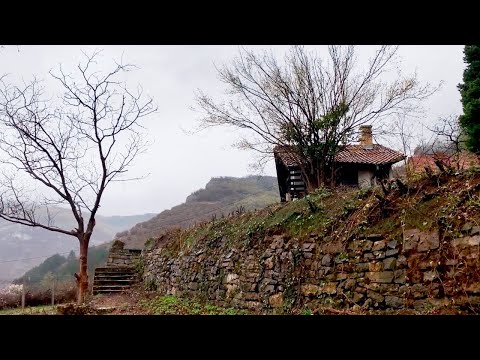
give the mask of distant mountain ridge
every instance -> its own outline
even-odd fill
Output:
[[[267,176],[248,176],[243,178],[229,177],[215,177],[208,182],[205,187],[194,192],[187,197],[185,202],[162,212],[149,220],[137,224],[129,230],[118,233],[114,238],[125,242],[127,248],[142,248],[145,242],[151,237],[159,236],[163,231],[176,226],[185,228],[198,222],[210,219],[214,216],[226,215],[234,211],[242,208],[246,210],[260,209],[279,201],[277,177]]]
[[[78,241],[74,237],[58,233],[51,232],[47,230],[39,228],[35,228],[12,223],[0,219],[0,285],[20,276],[33,267],[39,264],[48,257],[55,254],[67,254],[71,250],[78,252]],[[111,241],[118,232],[130,228],[136,223],[152,218],[156,214],[149,214],[126,216],[106,216],[98,215],[96,218],[96,226],[91,241],[91,245],[96,245]],[[67,228],[65,229],[74,228],[74,224],[69,210],[61,208],[55,208],[55,222],[57,226]]]

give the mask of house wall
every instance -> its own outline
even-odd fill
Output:
[[[392,166],[390,165],[386,165],[380,166],[377,170],[376,166],[371,165],[367,165],[359,167],[358,172],[358,186],[362,188],[379,185],[379,179],[392,179],[393,175]]]
[[[358,184],[360,188],[364,188],[369,187],[376,184],[375,179],[372,180],[374,173],[373,169],[363,168],[362,168],[358,170]]]

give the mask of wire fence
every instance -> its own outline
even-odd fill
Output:
[[[50,305],[54,305],[60,302],[71,301],[75,300],[77,290],[74,274],[52,274],[51,275],[47,280],[43,279],[41,284],[36,284],[29,283],[28,277],[24,278],[22,283],[13,284],[12,280],[0,279],[0,309],[20,306],[23,310],[25,306]]]

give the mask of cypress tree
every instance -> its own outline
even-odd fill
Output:
[[[467,65],[467,66],[463,74],[463,84],[459,84],[458,87],[460,91],[463,108],[463,114],[459,118],[461,127],[466,135],[466,144],[468,149],[480,155],[480,45],[466,45],[464,49],[464,61]]]

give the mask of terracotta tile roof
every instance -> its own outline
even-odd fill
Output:
[[[474,154],[465,152],[461,152],[458,156],[450,156],[446,154],[438,154],[435,156],[448,165],[460,169],[465,169],[469,168],[473,166],[480,166],[480,158]],[[435,160],[433,155],[416,155],[409,158],[407,164],[410,171],[417,172],[424,172],[426,167],[433,171],[439,171],[438,167],[435,164]]]
[[[409,157],[407,163],[408,168],[412,171],[417,172],[423,172],[425,171],[425,167],[429,168],[432,170],[438,170],[431,155],[419,155],[417,156]]]
[[[298,166],[298,165],[301,161],[297,154],[292,152],[290,152],[290,148],[287,146],[276,146],[273,151],[274,151],[274,155],[278,156],[278,157],[282,162],[285,166],[290,167]]]
[[[395,163],[404,159],[406,157],[401,153],[378,144],[373,144],[368,147],[361,145],[346,145],[339,151],[335,158],[337,162],[344,163],[371,164],[378,165]],[[278,146],[274,148],[274,152],[287,167],[296,166],[300,163],[300,158],[295,154],[289,151],[289,147],[285,146]]]
[[[378,144],[374,144],[369,147],[361,145],[347,145],[335,156],[336,162],[347,163],[374,164],[374,165],[389,164],[395,163],[404,159],[406,157],[401,153],[399,152]]]

